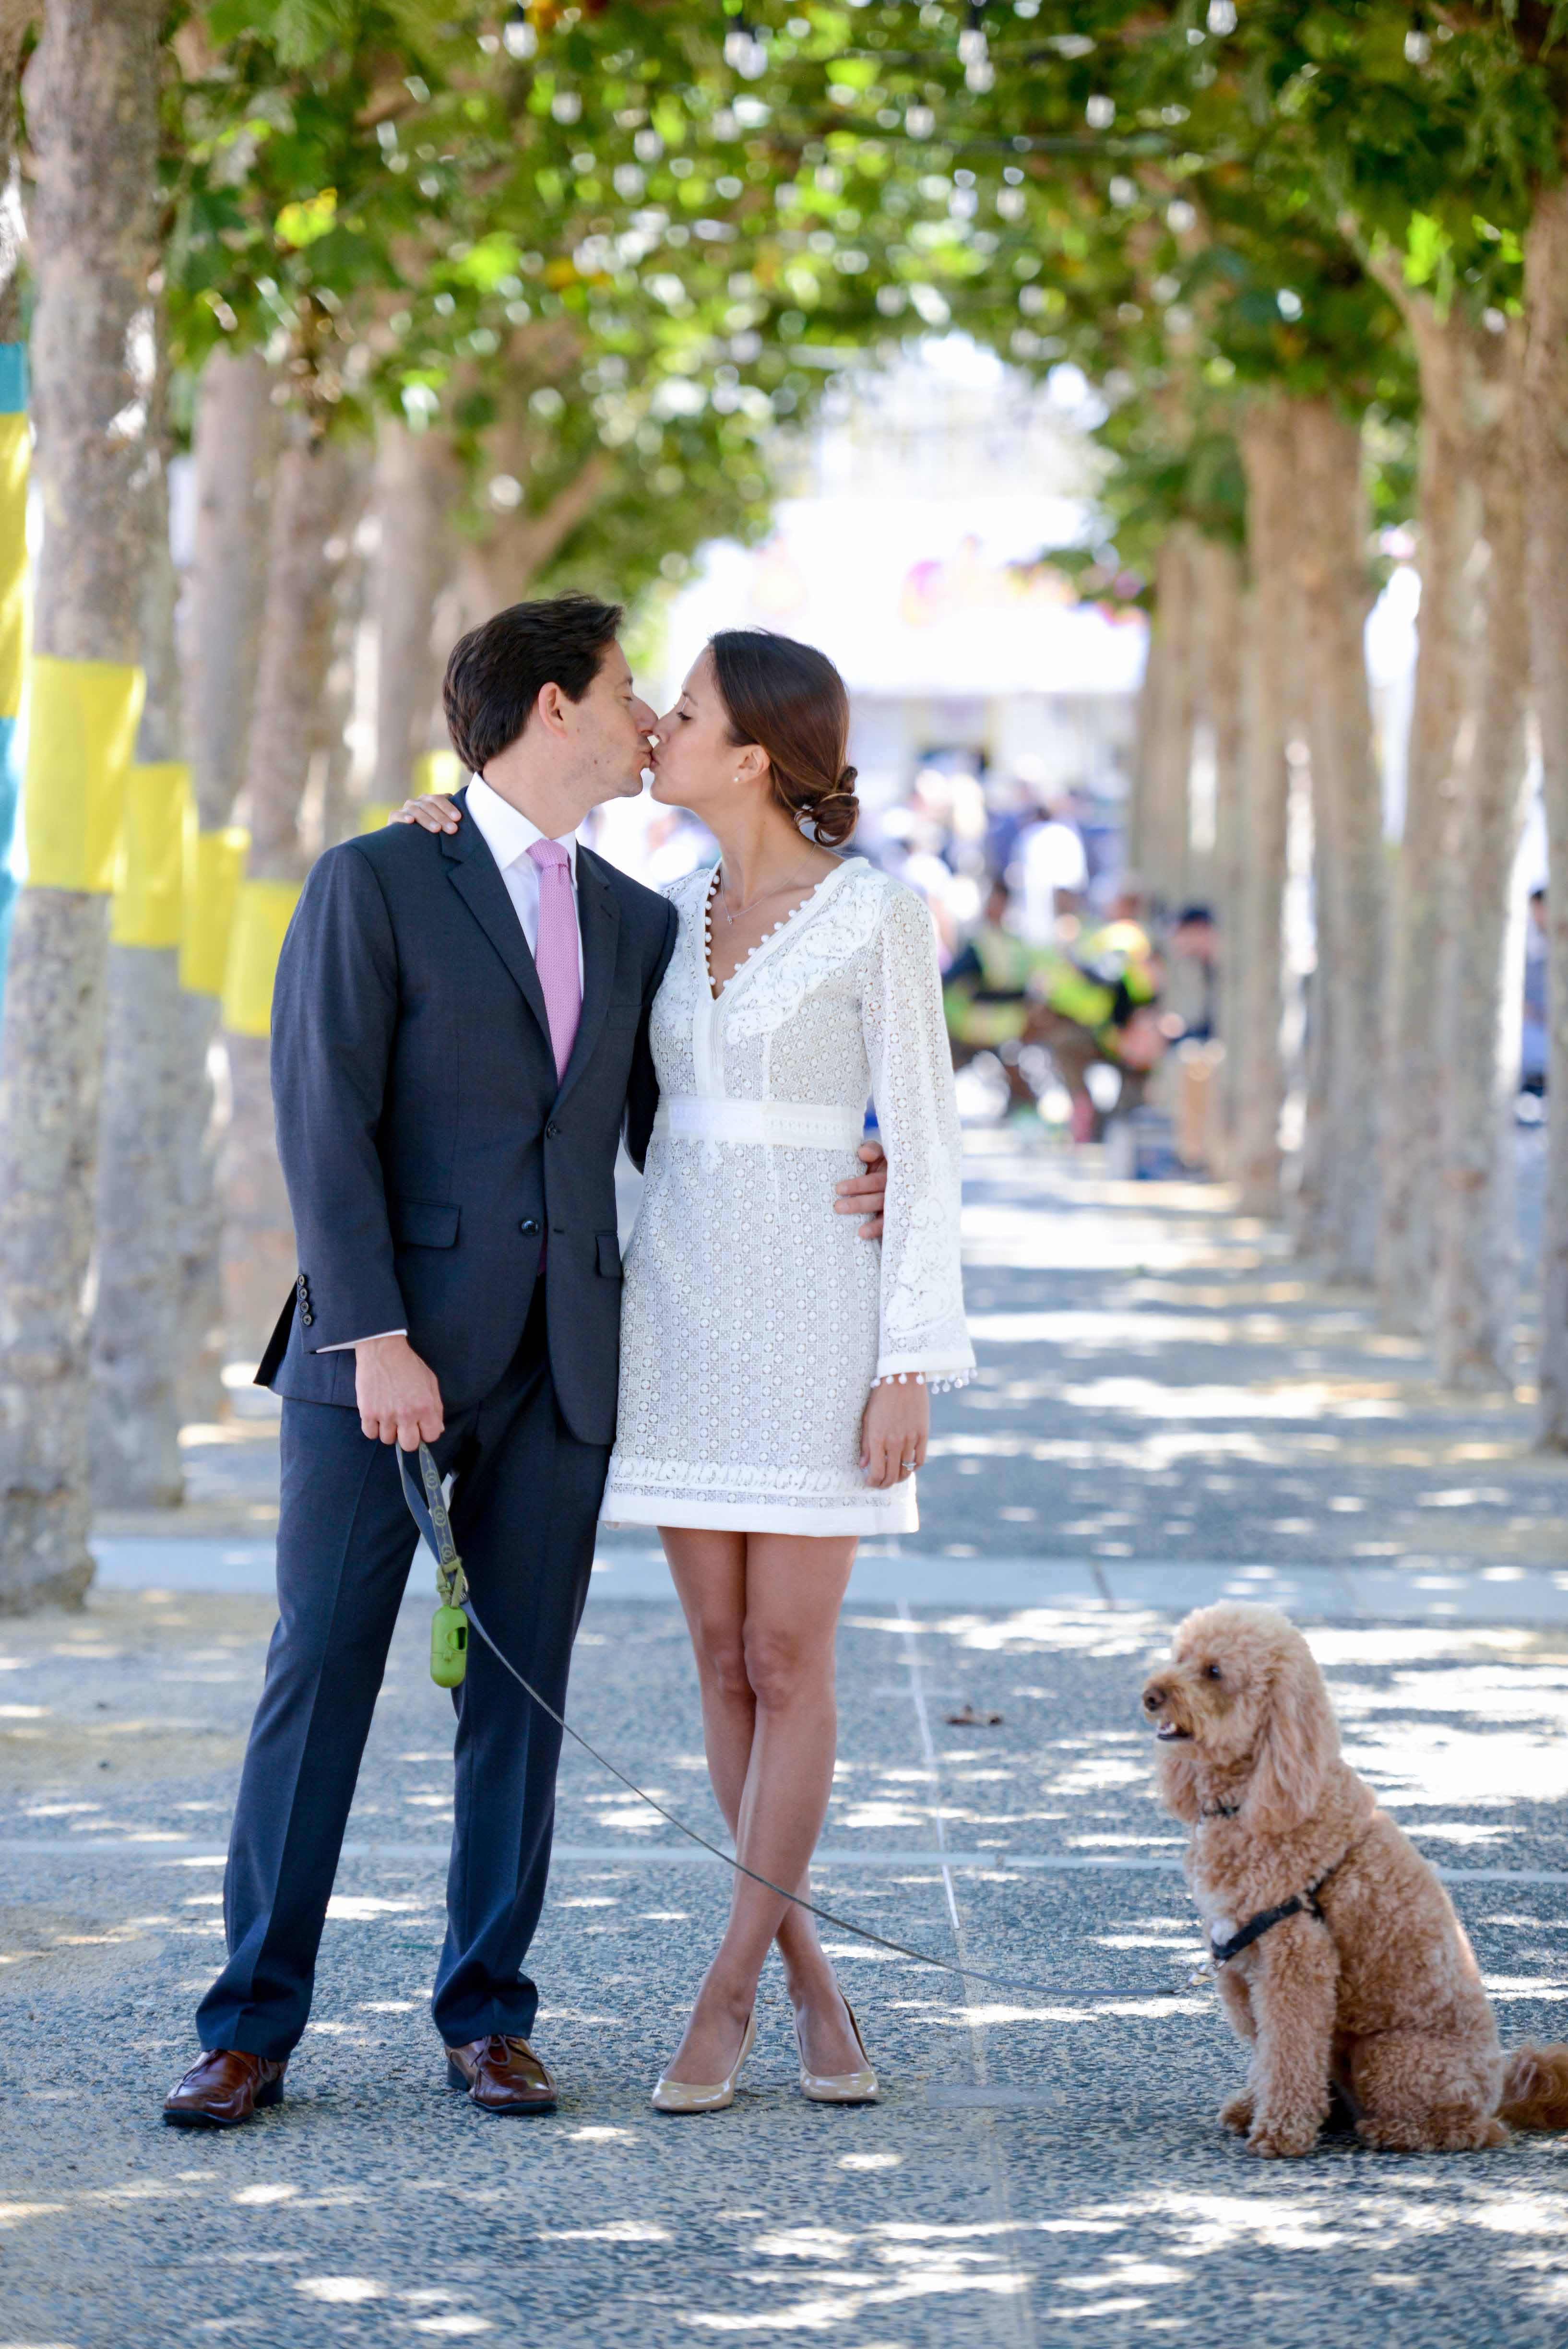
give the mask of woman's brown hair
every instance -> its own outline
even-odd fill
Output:
[[[837,847],[851,836],[858,817],[855,769],[845,763],[849,719],[848,695],[839,672],[819,649],[763,629],[732,629],[719,632],[710,639],[718,686],[736,745],[756,743],[769,754],[774,792],[780,805],[824,847]]]

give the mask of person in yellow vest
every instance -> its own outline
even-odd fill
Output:
[[[943,991],[945,1014],[955,1071],[963,1068],[983,1052],[994,1055],[1006,1076],[1012,1107],[1033,1112],[1036,1097],[1020,1065],[1021,1048],[1030,1040],[1038,1008],[1038,979],[1048,957],[1012,927],[1012,895],[1006,879],[998,877],[991,885],[981,921],[946,971]]]
[[[1073,1139],[1082,1143],[1102,1138],[1106,1114],[1097,1107],[1087,1083],[1088,1069],[1097,1064],[1116,1069],[1122,1081],[1116,1110],[1124,1113],[1141,1102],[1149,1074],[1164,1052],[1166,1040],[1156,1015],[1164,974],[1142,919],[1139,893],[1130,885],[1123,885],[1105,923],[1049,954],[1038,987],[1040,1011],[1031,1029],[1031,1039],[1044,1045],[1071,1099]]]

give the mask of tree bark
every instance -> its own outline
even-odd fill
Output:
[[[108,1009],[97,1204],[97,1283],[92,1330],[92,1388],[89,1431],[93,1500],[100,1507],[168,1507],[182,1499],[176,1383],[182,1253],[178,1164],[187,1084],[177,934],[165,945],[112,942],[109,952]],[[177,584],[169,537],[167,367],[160,319],[160,352],[145,485],[149,519],[142,630],[147,690],[137,746],[138,763],[178,762],[183,747],[174,632]]]
[[[1432,324],[1418,324],[1408,309],[1421,360],[1422,392],[1417,499],[1420,585],[1417,655],[1407,764],[1406,806],[1392,890],[1377,1266],[1379,1319],[1383,1329],[1413,1335],[1429,1331],[1437,1265],[1437,1209],[1443,1045],[1440,1025],[1447,837],[1455,804],[1454,757],[1473,629],[1470,556],[1480,535],[1480,487],[1469,462],[1456,348]]]
[[[47,525],[37,579],[36,650],[58,661],[135,667],[140,655],[140,588],[147,564],[147,502],[137,491],[147,456],[147,404],[152,387],[152,338],[147,289],[157,192],[159,12],[146,0],[53,0],[27,77],[30,133],[37,164],[32,229],[37,301],[32,340],[38,471]],[[0,1075],[0,1608],[78,1600],[89,1582],[86,1282],[91,1240],[103,1037],[108,898],[87,888],[29,886],[16,911]]]
[[[340,444],[311,437],[302,428],[289,440],[279,460],[273,513],[260,659],[245,778],[251,841],[246,883],[300,884],[308,866],[298,820],[317,736],[318,707],[331,647],[334,586],[348,550],[351,463]],[[247,1360],[257,1354],[296,1277],[292,1220],[275,1147],[265,1033],[236,1033],[232,1010],[225,1013],[232,1104],[222,1164],[225,1322],[229,1344]]]
[[[1480,485],[1484,557],[1479,585],[1480,614],[1474,691],[1464,724],[1440,991],[1443,1083],[1436,1329],[1437,1370],[1443,1384],[1476,1391],[1512,1388],[1517,1247],[1511,1110],[1518,1067],[1516,1049],[1523,937],[1511,916],[1511,882],[1526,804],[1525,722],[1529,683],[1529,622],[1524,592],[1525,525],[1521,405],[1522,333],[1516,321],[1495,336],[1454,316],[1444,330],[1468,335],[1474,474]]]
[[[1166,648],[1156,614],[1150,613],[1147,625],[1145,662],[1137,705],[1123,851],[1124,865],[1140,874],[1147,870],[1150,846],[1149,829],[1157,748],[1161,731]]]
[[[1245,647],[1250,621],[1240,553],[1229,543],[1205,538],[1195,551],[1195,575],[1201,638],[1200,707],[1210,730],[1214,758],[1214,842],[1208,862],[1208,895],[1215,916],[1219,955],[1215,1031],[1225,1051],[1214,1082],[1215,1100],[1210,1121],[1216,1174],[1229,1174],[1234,1155],[1237,1102],[1237,1040],[1243,979],[1240,912],[1242,862],[1242,791],[1245,742]]]
[[[1304,520],[1298,568],[1303,610],[1319,920],[1319,949],[1314,991],[1324,1126],[1321,1197],[1314,1249],[1328,1279],[1370,1286],[1376,1274],[1378,1209],[1376,1174],[1380,1099],[1384,922],[1382,791],[1365,657],[1365,624],[1376,595],[1367,560],[1369,521],[1365,498],[1359,424],[1324,400],[1295,405],[1297,496]]]
[[[520,509],[498,522],[485,538],[466,546],[460,572],[469,627],[527,595],[531,585],[592,511],[614,478],[615,463],[607,451],[600,450],[590,456],[576,477],[545,506],[532,513]],[[512,460],[519,467],[518,479],[526,479],[526,463],[520,453]]]
[[[193,440],[196,507],[193,556],[182,621],[185,700],[197,823],[202,833],[217,833],[231,822],[244,778],[265,587],[268,529],[278,438],[274,372],[256,352],[235,357],[221,347],[209,357],[199,384]],[[216,1420],[224,1406],[221,1203],[217,1174],[221,1138],[214,1061],[219,1058],[220,994],[185,988],[179,1005],[186,1083],[181,1105],[178,1198],[181,1233],[179,1415],[183,1422]]]
[[[21,792],[17,733],[20,658],[27,565],[25,523],[26,452],[25,440],[16,453],[21,472],[6,511],[6,530],[0,552],[0,594],[7,606],[5,682],[14,688],[0,727],[0,1000],[3,1004],[5,968],[16,887],[11,863]],[[36,0],[0,0],[0,346],[10,346],[9,358],[24,360],[18,372],[25,383],[25,334],[21,307],[21,263],[25,240],[16,138],[19,64],[23,38],[36,11]]]
[[[461,485],[459,468],[448,440],[433,431],[414,434],[390,421],[383,427],[378,442],[375,504],[380,533],[370,602],[377,640],[376,764],[371,796],[376,802],[397,806],[411,790],[414,761],[426,750],[431,712],[439,687],[447,647],[437,645],[432,633],[436,606],[457,560],[451,520]]]
[[[1168,910],[1185,892],[1189,852],[1189,790],[1197,707],[1200,650],[1197,623],[1197,534],[1189,525],[1179,523],[1166,535],[1157,561],[1155,626],[1162,641],[1157,722],[1149,749],[1148,781],[1144,813],[1146,840],[1142,877],[1155,900]]]
[[[1247,719],[1241,883],[1242,956],[1246,984],[1238,1031],[1239,1090],[1237,1173],[1243,1213],[1273,1216],[1280,1209],[1280,1119],[1284,1085],[1281,1051],[1282,924],[1289,776],[1287,758],[1288,712],[1294,701],[1291,673],[1296,658],[1294,543],[1298,515],[1294,489],[1293,434],[1288,408],[1278,400],[1262,399],[1248,408],[1239,435],[1248,493],[1248,553],[1254,617],[1248,646]]]
[[[1533,699],[1540,736],[1551,885],[1548,895],[1550,1041],[1546,1178],[1542,1244],[1541,1329],[1535,1439],[1541,1449],[1568,1451],[1568,188],[1558,187],[1540,196],[1525,249],[1525,305],[1528,337],[1524,404],[1529,492],[1528,577],[1532,641]]]

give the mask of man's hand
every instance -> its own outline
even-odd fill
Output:
[[[432,1371],[414,1351],[404,1336],[398,1335],[360,1342],[355,1346],[357,1401],[364,1434],[412,1452],[421,1441],[432,1444],[443,1432],[444,1415],[438,1382]]]
[[[859,1237],[864,1239],[877,1239],[883,1236],[885,1198],[888,1171],[886,1156],[878,1142],[864,1142],[857,1153],[868,1170],[866,1174],[842,1181],[836,1186],[838,1194],[834,1211],[840,1215],[857,1215],[868,1218],[861,1224]]]

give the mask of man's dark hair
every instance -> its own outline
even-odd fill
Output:
[[[621,627],[623,607],[572,591],[553,598],[520,603],[499,613],[459,639],[450,657],[442,687],[443,707],[452,745],[464,767],[475,773],[524,733],[541,688],[554,682],[571,701],[580,701],[600,668],[606,650]]]

